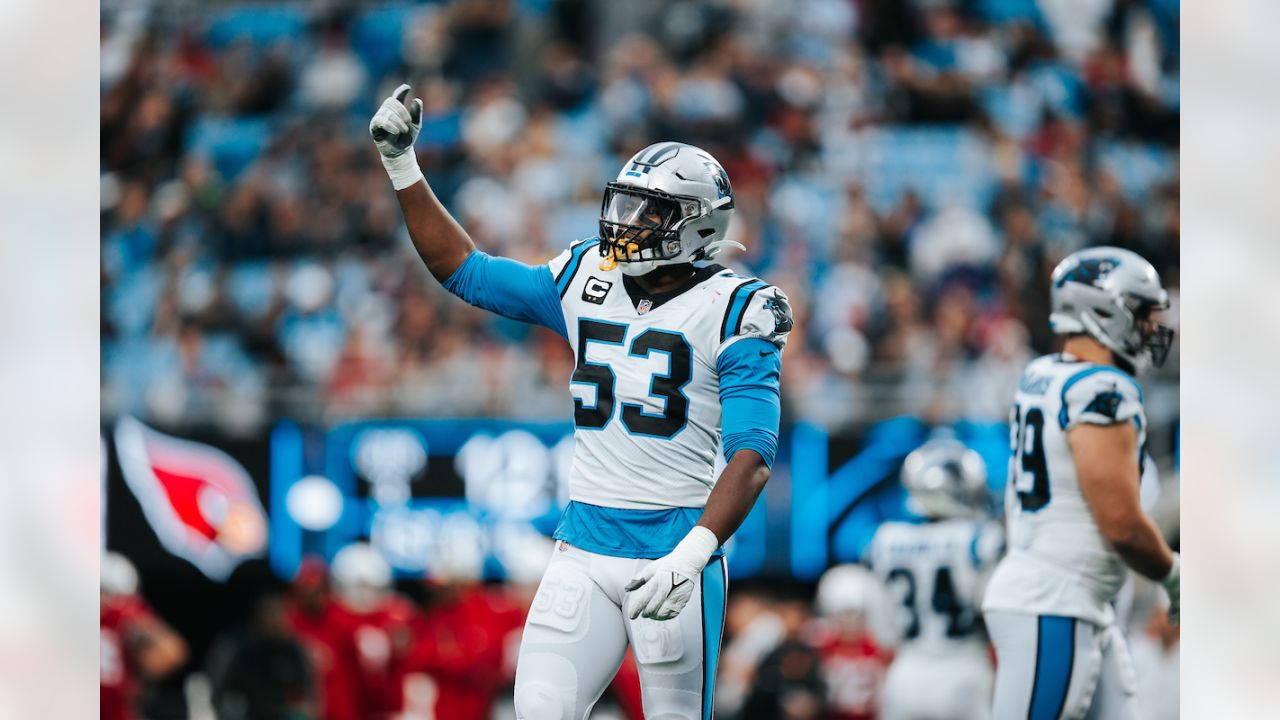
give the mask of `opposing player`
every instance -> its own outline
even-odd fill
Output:
[[[337,598],[349,614],[357,665],[354,678],[358,687],[360,717],[375,720],[398,717],[404,709],[406,669],[405,662],[411,643],[411,627],[415,619],[416,610],[408,600],[395,593],[392,583],[392,569],[379,552],[367,543],[357,542],[344,547],[335,554],[331,566],[333,583]]]
[[[994,674],[978,610],[981,586],[1003,550],[1003,530],[988,516],[987,468],[978,454],[954,438],[936,437],[909,454],[900,475],[914,509],[929,520],[925,523],[889,522],[880,526],[866,554],[875,572],[883,580],[896,606],[895,632],[900,644],[886,677],[881,710],[882,719],[925,718],[932,720],[969,720],[989,717]]]
[[[132,563],[121,554],[109,552],[102,555],[100,580],[100,717],[104,720],[130,720],[142,716],[137,705],[142,684],[162,678],[178,669],[188,659],[186,642],[158,617],[138,592],[138,575]]]
[[[892,655],[880,642],[884,594],[882,582],[862,564],[848,564],[833,567],[824,572],[816,588],[815,607],[818,617],[810,626],[809,641],[820,655],[822,675],[826,685],[827,705],[825,716],[828,720],[870,720],[883,716],[881,709],[884,680]]]
[[[578,359],[569,385],[575,406],[576,444],[570,475],[570,502],[554,535],[558,542],[530,612],[522,640],[515,687],[516,716],[528,720],[584,718],[618,668],[629,642],[639,664],[646,718],[709,718],[728,579],[721,546],[741,524],[766,482],[778,442],[780,354],[793,323],[786,296],[776,288],[709,263],[724,246],[735,199],[726,172],[712,156],[699,148],[675,142],[656,143],[633,156],[605,189],[598,236],[577,242],[546,265],[533,267],[480,252],[429,190],[411,149],[421,123],[422,101],[407,102],[409,86],[400,86],[372,118],[370,129],[397,194],[413,243],[433,276],[464,301],[508,317],[546,326],[569,341]],[[713,472],[716,447],[721,444],[728,464],[718,478]]]
[[[1011,413],[1012,456],[1006,503],[1010,549],[989,582],[982,607],[998,661],[994,706],[996,718],[1137,718],[1134,673],[1123,634],[1115,624],[1112,604],[1126,578],[1125,566],[1164,585],[1171,599],[1171,616],[1177,617],[1180,585],[1178,555],[1172,552],[1140,504],[1140,481],[1145,460],[1146,421],[1136,374],[1163,363],[1172,343],[1172,330],[1158,324],[1154,314],[1168,306],[1168,297],[1154,268],[1136,253],[1104,246],[1072,253],[1052,274],[1050,323],[1054,332],[1066,336],[1063,352],[1035,359],[1024,371]]]

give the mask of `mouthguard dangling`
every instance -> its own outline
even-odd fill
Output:
[[[617,267],[616,252],[616,246],[610,245],[607,254],[599,261],[598,266],[599,270],[607,272],[612,270]]]
[[[618,263],[618,246],[611,244],[606,255],[602,259],[599,263],[598,266],[601,271],[610,271],[617,267]],[[634,255],[638,255],[640,251],[639,244],[635,242],[629,242],[625,244],[625,251],[624,256],[629,259]]]

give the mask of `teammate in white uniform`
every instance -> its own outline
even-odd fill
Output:
[[[1162,364],[1172,342],[1172,331],[1158,324],[1153,315],[1169,303],[1155,269],[1139,255],[1118,248],[1102,247],[1078,251],[1061,262],[1052,275],[1050,324],[1055,333],[1066,336],[1063,353],[1034,359],[1023,374],[1011,413],[1012,456],[1006,503],[1009,551],[989,581],[983,604],[986,623],[998,656],[994,709],[995,718],[1137,718],[1133,670],[1122,632],[1114,622],[1113,602],[1126,579],[1126,566],[1164,585],[1171,599],[1171,615],[1176,618],[1179,601],[1179,556],[1171,551],[1139,503],[1146,434],[1141,390],[1134,377],[1145,369]]]
[[[886,678],[881,707],[883,720],[975,720],[989,717],[993,676],[986,638],[982,631],[978,609],[982,584],[1003,550],[1003,529],[990,517],[985,465],[979,455],[956,439],[940,437],[926,443],[906,457],[901,476],[913,509],[930,520],[926,523],[888,522],[879,527],[866,554],[874,570],[884,583],[898,609],[895,626],[900,645]]]
[[[577,242],[547,265],[533,267],[480,252],[429,190],[411,149],[421,123],[422,101],[405,102],[410,88],[405,84],[384,102],[369,126],[403,210],[411,239],[433,276],[465,301],[512,318],[544,325],[567,339],[578,358],[570,383],[575,407],[575,452],[570,474],[570,503],[554,535],[558,542],[530,612],[520,648],[515,689],[516,714],[524,720],[577,720],[585,717],[615,673],[630,642],[639,666],[646,718],[710,718],[728,579],[721,546],[741,524],[766,482],[777,447],[780,356],[792,323],[787,297],[777,288],[708,263],[723,246],[734,197],[724,168],[706,151],[676,142],[658,143],[635,154],[605,191],[598,237]],[[718,478],[713,472],[716,449],[722,446],[727,465]]]

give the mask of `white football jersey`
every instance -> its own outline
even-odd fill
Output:
[[[1066,432],[1080,423],[1106,425],[1133,422],[1138,430],[1138,454],[1133,460],[1144,472],[1146,432],[1141,390],[1133,377],[1114,367],[1079,361],[1060,353],[1039,358],[1030,363],[1022,376],[1010,417],[1012,451],[1006,505],[1009,552],[996,570],[987,589],[982,609],[1078,617],[1104,626],[1115,619],[1112,605],[1128,573],[1121,559],[1101,536],[1078,484],[1073,457]]]
[[[575,450],[569,477],[570,500],[614,509],[702,508],[717,478],[713,471],[722,436],[717,361],[724,349],[744,338],[761,338],[783,348],[792,323],[785,293],[775,287],[715,265],[705,266],[683,287],[657,296],[644,293],[618,269],[601,270],[597,238],[577,242],[550,263],[562,306],[569,343],[578,357],[570,385],[575,407]]]
[[[999,558],[1004,544],[1002,527],[996,522],[967,519],[952,519],[926,523],[886,522],[878,528],[866,554],[873,570],[885,585],[889,598],[888,610],[897,622],[893,623],[905,650],[909,648],[939,655],[986,642],[978,630],[980,584]]]

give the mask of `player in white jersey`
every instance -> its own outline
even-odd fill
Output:
[[[1009,549],[987,587],[982,609],[998,656],[994,711],[995,718],[1136,718],[1135,680],[1123,634],[1114,621],[1113,603],[1125,580],[1127,567],[1164,585],[1171,599],[1171,616],[1176,618],[1179,602],[1179,563],[1140,504],[1140,483],[1145,461],[1146,422],[1136,374],[1164,362],[1172,341],[1172,330],[1158,324],[1154,314],[1168,306],[1167,295],[1153,266],[1136,254],[1119,248],[1099,247],[1073,253],[1052,274],[1050,323],[1055,333],[1066,336],[1063,352],[1034,360],[1023,374],[1011,413],[1012,456],[1006,503]]]
[[[866,555],[895,603],[895,626],[899,647],[887,675],[882,696],[881,717],[885,720],[975,720],[989,717],[993,672],[978,610],[981,586],[1003,549],[1003,529],[990,517],[986,467],[980,456],[955,438],[937,437],[907,456],[901,475],[912,509],[930,520],[926,523],[888,522],[879,526]]]
[[[575,409],[575,449],[570,475],[570,502],[554,535],[558,542],[527,619],[517,667],[515,708],[522,720],[578,720],[585,717],[616,672],[629,643],[639,664],[646,718],[709,718],[727,591],[722,545],[741,524],[767,480],[778,442],[780,354],[793,323],[786,297],[779,289],[708,263],[723,246],[734,197],[724,168],[705,150],[676,142],[658,143],[636,153],[604,192],[599,237],[578,241],[547,265],[533,267],[480,252],[429,190],[411,148],[421,123],[422,101],[405,102],[410,88],[405,84],[384,102],[369,126],[400,203],[412,241],[432,274],[451,292],[474,305],[552,329],[568,341],[578,357],[570,383]],[[718,477],[712,472],[718,446],[728,463]]]

